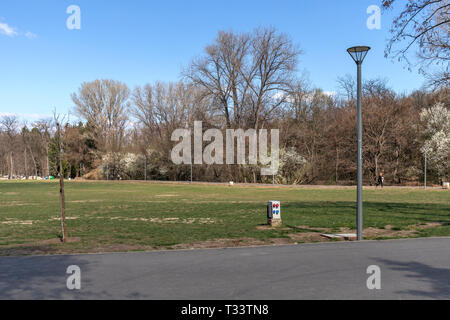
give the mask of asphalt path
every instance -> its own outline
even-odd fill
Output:
[[[340,299],[450,299],[450,238],[431,238],[402,240],[324,243],[280,246],[132,253],[23,257],[0,257],[0,299],[172,299],[245,300]],[[74,265],[81,269],[81,290],[68,290],[67,285],[67,268]],[[381,289],[369,289],[366,282],[371,275],[366,272],[370,266],[379,266]]]

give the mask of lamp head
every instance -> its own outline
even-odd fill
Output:
[[[367,46],[356,46],[348,49],[347,51],[351,56],[357,65],[358,64],[362,64],[368,52],[371,48]]]

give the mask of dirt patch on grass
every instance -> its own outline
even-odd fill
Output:
[[[313,232],[305,232],[307,233],[303,233],[289,234],[290,239],[291,239],[296,242],[301,243],[306,243],[323,242],[327,242],[330,240],[325,238],[319,233]]]
[[[43,240],[39,240],[21,244],[7,245],[6,248],[12,247],[29,246],[40,246],[45,245],[58,244],[62,243],[62,242],[60,238],[51,238],[53,239]],[[68,239],[67,239],[66,243],[73,243],[80,242],[82,238],[76,237],[72,237]]]
[[[271,238],[266,240],[262,240],[253,238],[227,239],[218,239],[192,243],[175,245],[170,247],[170,249],[204,249],[225,248],[246,247],[250,246],[273,245],[284,245],[300,243],[327,242],[330,241],[321,237],[319,233],[309,233],[288,234],[288,237],[284,238]]]
[[[275,227],[268,225],[259,225],[261,226],[257,226],[256,229],[259,230],[263,231],[270,230],[280,230],[287,231],[292,230],[292,229],[288,227],[282,228]]]
[[[172,249],[180,250],[181,249],[193,249],[216,248],[226,248],[235,247],[252,246],[268,244],[269,242],[252,238],[242,238],[238,239],[218,239],[203,241],[196,242],[183,244],[178,244],[169,247]]]
[[[95,246],[94,248],[90,249],[88,253],[106,253],[121,252],[144,251],[154,251],[156,250],[153,246],[139,245],[117,244],[115,245],[103,245]]]
[[[341,227],[338,232],[332,232],[333,229],[329,228],[313,228],[306,226],[298,226],[291,228],[287,227],[283,228],[277,228],[266,225],[256,227],[256,229],[264,231],[265,230],[269,230],[298,231],[290,233],[287,235],[292,241],[300,243],[321,242],[327,242],[331,240],[321,235],[324,234],[333,233],[346,234],[352,233],[356,234],[356,230],[349,228]],[[421,225],[412,225],[400,230],[388,225],[383,229],[370,227],[364,229],[363,234],[364,238],[368,240],[372,239],[387,238],[401,238],[414,237],[419,231],[442,226],[442,223],[428,223]],[[273,239],[277,242],[280,242],[280,239]],[[285,242],[283,238],[280,243]]]
[[[0,224],[9,225],[34,225],[32,224],[36,221],[30,220],[20,220],[8,218],[4,221],[0,222]]]
[[[105,201],[103,200],[74,200],[70,201],[66,201],[66,203],[100,203]]]
[[[77,217],[67,217],[66,215],[65,219],[68,220],[77,220],[81,218]],[[53,218],[47,220],[49,221],[60,221],[61,219],[61,217],[57,217]]]
[[[217,223],[217,220],[209,218],[183,218],[185,219],[175,217],[173,218],[133,218],[115,217],[111,217],[110,220],[115,220],[133,222],[142,222],[151,223],[168,224],[172,223],[191,224],[212,224]]]
[[[32,203],[17,202],[11,201],[13,202],[5,203],[0,203],[0,207],[10,207],[23,206],[27,206],[36,205]]]
[[[283,245],[303,243],[329,242],[333,241],[322,236],[323,233],[329,233],[333,231],[340,230],[338,233],[355,233],[355,230],[348,228],[330,229],[332,228],[313,228],[306,226],[302,226],[274,228],[269,226],[262,225],[255,227],[259,230],[277,230],[284,231],[285,238],[276,238],[258,239],[247,237],[232,239],[223,238],[187,243],[183,243],[167,246],[153,246],[141,244],[131,244],[122,243],[118,244],[94,243],[77,243],[83,241],[79,238],[72,238],[67,242],[73,246],[62,244],[59,238],[37,241],[21,244],[8,245],[0,247],[0,255],[16,256],[27,255],[39,255],[81,253],[101,253],[143,251],[176,250],[230,248],[267,245]],[[414,237],[419,231],[431,228],[442,226],[442,223],[429,223],[421,225],[413,225],[400,230],[388,225],[384,229],[372,228],[366,228],[364,231],[364,238],[368,240],[372,239],[403,238]]]
[[[36,255],[42,255],[57,254],[68,253],[62,247],[58,248],[58,245],[63,245],[63,244],[60,238],[54,238],[46,240],[41,240],[20,244],[16,244],[4,246],[0,247],[0,256],[13,256]],[[76,243],[81,241],[82,238],[74,237],[68,239],[66,243]]]
[[[417,235],[418,231],[424,230],[438,227],[443,225],[440,223],[428,223],[423,225],[412,225],[400,230],[397,229],[392,226],[388,225],[383,229],[380,229],[371,227],[363,229],[363,235],[365,239],[391,238],[401,238],[412,237]],[[340,228],[340,233],[356,233],[356,230],[348,228]]]

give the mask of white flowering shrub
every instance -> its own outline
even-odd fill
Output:
[[[142,164],[144,163],[145,159],[143,156],[134,154],[135,153],[127,153],[122,157],[121,161],[121,164],[122,174],[124,178],[131,179],[137,179],[138,175],[141,174],[142,170]]]
[[[100,168],[101,173],[106,177],[111,180],[128,179],[137,179],[140,174],[142,174],[142,167],[145,160],[143,156],[137,155],[133,153],[128,153],[124,154],[120,153],[108,153],[102,157],[102,164]]]
[[[423,109],[420,115],[422,121],[426,122],[427,129],[427,133],[431,135],[435,134],[437,132],[442,131],[450,132],[450,110],[445,107],[443,103],[438,103],[429,109]]]
[[[280,149],[280,164],[278,173],[276,179],[278,183],[289,184],[297,184],[303,181],[306,176],[307,170],[307,160],[296,151],[295,148],[291,148],[287,149]]]
[[[420,116],[422,121],[426,122],[426,139],[422,149],[422,153],[426,154],[428,160],[430,165],[437,170],[438,173],[442,180],[449,181],[450,171],[450,110],[445,107],[443,103],[439,103],[429,109],[425,109],[422,111]]]
[[[112,152],[106,154],[102,156],[102,163],[99,169],[100,169],[101,174],[106,178],[112,180],[119,179],[121,170],[120,165],[120,161],[122,157],[123,156],[119,153],[112,153]]]

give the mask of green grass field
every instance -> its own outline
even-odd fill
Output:
[[[321,232],[351,231],[355,226],[355,206],[356,190],[352,188],[301,188],[174,184],[135,182],[66,182],[67,225],[71,242],[63,244],[58,241],[61,229],[59,217],[59,182],[5,182],[0,182],[0,255],[54,254],[167,249],[198,247],[233,246],[238,245],[328,241],[320,236]],[[367,230],[366,239],[380,239],[406,237],[450,236],[450,192],[445,190],[429,190],[406,188],[386,188],[382,190],[369,189],[364,191],[364,225]],[[279,229],[266,227],[266,205],[268,200],[281,200],[283,224]]]

